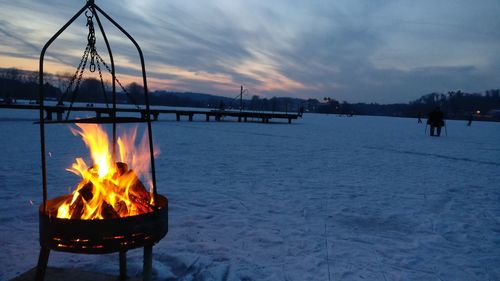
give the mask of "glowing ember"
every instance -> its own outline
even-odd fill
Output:
[[[110,144],[108,136],[101,126],[94,124],[77,124],[80,130],[71,128],[73,134],[80,135],[89,149],[93,162],[93,166],[89,167],[82,158],[76,158],[71,168],[66,169],[83,178],[70,198],[55,206],[58,218],[79,219],[108,219],[138,215],[153,211],[153,197],[139,179],[139,175],[148,180],[150,191],[152,186],[149,176],[149,150],[146,137],[143,137],[138,148],[135,148],[137,130],[133,129],[124,136],[119,137],[117,141],[119,152],[120,162],[114,162],[112,155],[112,144]],[[125,163],[130,163],[130,170],[128,165]]]

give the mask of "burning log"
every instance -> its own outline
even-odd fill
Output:
[[[151,195],[143,184],[139,179],[133,169],[128,170],[128,164],[121,162],[116,163],[117,168],[117,172],[114,176],[118,181],[129,187],[129,193],[133,195],[138,198],[142,201],[149,203],[151,199]]]
[[[102,208],[101,213],[103,219],[109,219],[118,218],[121,216],[115,210],[112,205],[108,204],[107,202],[103,200],[101,207]]]
[[[117,162],[115,172],[111,178],[100,179],[98,173],[99,167],[95,165],[86,170],[88,173],[89,177],[83,179],[73,196],[68,197],[66,201],[62,202],[59,206],[65,205],[62,213],[57,212],[57,216],[62,218],[79,219],[110,219],[135,215],[142,214],[154,211],[154,207],[151,203],[151,195],[132,169],[128,169],[128,164],[121,162]]]
[[[70,219],[79,219],[83,216],[84,212],[84,204],[85,204],[81,196],[78,196],[76,200],[70,206],[69,211],[71,216]]]
[[[128,166],[126,163],[122,162],[117,162],[116,164],[118,172],[114,175],[118,177],[119,177],[123,175],[127,172],[129,171]]]
[[[123,201],[119,201],[119,202],[115,204],[115,208],[116,212],[121,216],[119,217],[126,216],[129,212],[129,211],[127,207],[127,204]],[[125,215],[122,215],[123,214]]]
[[[137,176],[133,170],[129,170],[123,174],[120,179],[126,182],[129,187],[128,191],[129,195],[128,196],[130,200],[137,209],[139,214],[144,213],[150,212],[154,210],[151,204],[150,205],[151,200],[151,196],[149,192],[148,192],[146,188]]]
[[[154,210],[153,206],[148,202],[150,201],[145,201],[133,195],[130,195],[129,197],[131,201],[131,202],[135,203],[133,204],[137,209],[139,214],[144,213],[151,212]]]
[[[93,195],[93,189],[94,189],[93,185],[91,181],[88,181],[82,188],[78,190],[78,192],[86,201],[90,201],[92,199]]]
[[[122,177],[126,179],[126,180],[130,182],[129,192],[132,196],[133,195],[141,200],[143,200],[146,202],[150,202],[151,198],[150,194],[147,190],[146,188],[139,179],[136,174],[133,170],[128,170]]]
[[[135,141],[135,132],[131,139],[125,140],[118,139],[119,154],[122,161],[129,159],[130,163],[112,161],[114,158],[110,151],[107,134],[100,126],[79,125],[81,131],[76,130],[72,133],[81,135],[91,151],[91,156],[94,161],[93,165],[89,167],[82,158],[76,158],[74,163],[67,170],[81,176],[81,180],[75,192],[58,205],[56,212],[58,218],[77,219],[106,219],[139,215],[154,211],[153,200],[148,188],[140,181],[139,176],[146,171],[146,166],[144,162],[149,154],[142,151],[136,151],[132,149]],[[137,169],[133,170],[128,164],[134,165]]]

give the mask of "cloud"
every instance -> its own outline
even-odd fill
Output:
[[[499,72],[500,52],[498,48],[500,41],[500,6],[496,0],[486,0],[476,3],[464,0],[416,1],[405,0],[339,1],[320,0],[310,1],[288,0],[263,1],[197,0],[190,1],[124,0],[118,5],[114,2],[96,2],[110,15],[134,36],[143,49],[152,88],[167,88],[171,90],[195,91],[234,96],[241,84],[251,89],[253,93],[271,97],[277,95],[320,98],[328,96],[341,100],[375,102],[406,102],[429,92],[456,89],[476,91],[499,87],[500,77],[493,74]],[[36,2],[21,0],[17,1],[0,1],[0,32],[7,35],[0,38],[0,56],[8,56],[26,60],[38,56],[37,47],[41,45],[80,8],[75,2],[54,0]],[[85,45],[85,19],[79,19],[53,47],[50,57],[55,64],[76,66]],[[117,67],[125,82],[141,75],[137,52],[124,37],[101,16],[114,52]],[[12,59],[2,61],[0,66],[11,67]],[[98,47],[103,48],[103,42],[99,38]]]

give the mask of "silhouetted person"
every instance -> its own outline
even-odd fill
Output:
[[[421,112],[418,112],[417,119],[418,117],[418,121],[417,121],[419,124],[422,123],[421,116],[422,118],[422,116]]]
[[[470,114],[468,120],[467,126],[471,126],[471,125],[473,118],[473,114]]]
[[[444,121],[444,115],[442,111],[441,111],[439,107],[436,107],[435,109],[428,114],[428,117],[427,124],[430,125],[430,136],[440,136],[441,132],[441,127],[445,126]],[[436,131],[436,135],[435,135],[435,131]]]

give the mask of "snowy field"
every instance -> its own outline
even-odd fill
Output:
[[[360,280],[500,280],[500,123],[474,122],[469,128],[464,121],[448,121],[447,136],[432,138],[424,135],[425,126],[412,119],[356,116],[351,118],[309,114],[290,125],[283,123],[266,124],[254,123],[188,121],[176,122],[164,115],[153,125],[155,142],[160,146],[161,154],[157,160],[158,191],[170,198],[169,233],[153,250],[153,268],[155,280],[285,280],[289,281]],[[42,196],[38,126],[30,122],[38,114],[34,111],[26,118],[18,120],[26,111],[0,110],[0,280],[7,280],[35,266],[38,258],[38,208]],[[52,125],[48,129],[49,198],[66,193],[80,180],[65,170],[76,156],[86,153],[81,141],[70,133],[67,125]],[[49,266],[76,268],[118,274],[118,254],[92,256],[51,252]],[[142,270],[142,250],[133,250],[128,253],[129,275],[140,275]]]

